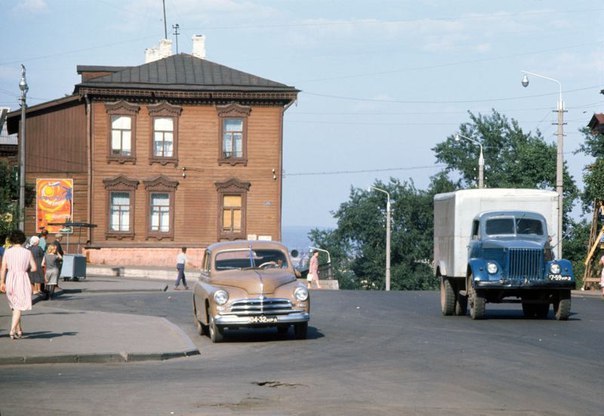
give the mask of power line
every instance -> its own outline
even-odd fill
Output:
[[[292,176],[308,176],[331,175],[356,174],[363,173],[374,173],[396,171],[418,170],[423,169],[427,169],[442,168],[447,166],[445,165],[431,165],[427,166],[405,167],[390,168],[376,169],[354,170],[329,171],[315,172],[288,173],[284,173],[283,176],[285,178]]]

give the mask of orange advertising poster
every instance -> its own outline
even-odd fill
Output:
[[[48,225],[51,224],[60,224],[71,221],[72,216],[73,198],[73,179],[36,179],[36,222],[38,231],[45,229],[50,233],[57,233],[64,227],[61,225]]]

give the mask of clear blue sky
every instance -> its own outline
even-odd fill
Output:
[[[594,1],[530,0],[485,1],[481,0],[165,0],[169,38],[174,40],[172,25],[179,24],[179,52],[191,53],[191,35],[206,35],[206,59],[301,89],[298,102],[285,113],[283,225],[335,226],[331,213],[347,200],[351,186],[365,188],[377,179],[385,181],[390,177],[413,181],[418,188],[426,189],[430,177],[439,171],[431,149],[469,121],[468,112],[488,114],[493,109],[517,121],[526,132],[539,129],[548,141],[555,142],[555,108],[558,97],[558,84],[544,79],[532,78],[529,88],[521,87],[521,70],[531,71],[561,81],[566,109],[565,144],[564,154],[574,177],[580,182],[587,159],[574,153],[583,140],[577,130],[586,125],[594,112],[604,112],[604,96],[599,93],[604,87],[604,5]],[[0,35],[3,40],[0,58],[0,105],[18,109],[20,64],[27,66],[29,106],[70,94],[78,80],[76,65],[143,65],[145,48],[155,47],[164,36],[162,0],[3,0],[0,15]]]

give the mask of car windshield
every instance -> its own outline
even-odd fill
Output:
[[[230,250],[217,253],[215,259],[215,269],[218,271],[238,269],[257,268],[288,268],[286,255],[281,251],[273,249],[260,249],[256,250],[244,249],[238,250]]]

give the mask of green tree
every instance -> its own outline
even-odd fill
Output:
[[[333,230],[311,230],[310,237],[314,244],[330,252],[335,273],[341,287],[348,289],[385,289],[386,233],[386,195],[380,192],[351,188],[349,201],[342,203],[334,215],[337,220],[337,228]],[[375,186],[389,192],[391,201],[391,289],[396,290],[402,289],[409,290],[434,288],[436,283],[432,277],[431,259],[432,255],[432,195],[424,191],[417,190],[413,184],[392,179],[386,184],[376,181]]]
[[[460,124],[459,134],[470,138],[482,144],[484,152],[485,166],[485,186],[491,188],[524,188],[555,189],[556,183],[557,144],[553,143],[546,143],[540,132],[533,133],[524,133],[515,120],[510,120],[493,109],[491,115],[485,115],[469,113],[471,122]],[[455,134],[451,134],[445,141],[438,144],[433,148],[437,161],[446,164],[445,172],[450,175],[459,175],[458,185],[462,188],[477,187],[477,162],[480,149],[474,142],[465,139],[455,140]],[[565,224],[570,224],[569,214],[575,201],[579,195],[579,191],[565,164],[563,172],[564,206]]]
[[[576,153],[583,153],[594,158],[594,162],[586,167],[584,175],[584,191],[582,195],[583,209],[584,213],[590,213],[593,209],[593,201],[604,199],[604,135],[591,131],[587,128],[583,128],[582,132],[584,136],[584,142]]]
[[[17,227],[18,219],[18,201],[19,185],[16,174],[15,169],[8,164],[6,160],[0,160],[0,236],[8,234],[9,232]],[[0,241],[0,245],[4,243],[4,241]]]

